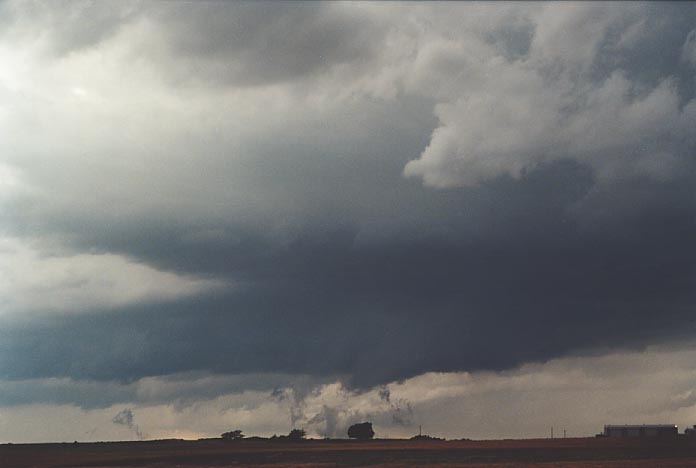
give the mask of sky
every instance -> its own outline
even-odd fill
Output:
[[[408,437],[419,431],[446,438],[545,437],[566,430],[569,436],[591,436],[613,423],[696,424],[696,98],[696,3],[677,3],[159,2],[0,1],[0,443],[212,437],[233,429],[268,437],[301,426],[312,437],[344,437],[350,423],[372,421],[377,437]]]

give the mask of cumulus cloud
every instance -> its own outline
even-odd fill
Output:
[[[654,31],[647,31],[642,27],[640,7],[630,6],[617,10],[608,5],[572,4],[568,5],[547,5],[529,15],[535,30],[528,53],[517,60],[508,60],[494,51],[488,51],[483,60],[473,61],[464,38],[441,49],[438,61],[428,61],[428,70],[435,68],[434,77],[452,77],[451,63],[468,71],[446,95],[439,96],[435,111],[440,123],[433,133],[429,144],[419,157],[405,166],[404,175],[421,177],[426,184],[440,188],[474,185],[502,176],[520,177],[544,162],[567,158],[586,164],[596,172],[600,180],[644,176],[669,180],[692,163],[691,152],[694,142],[688,130],[695,124],[694,101],[682,102],[673,77],[675,70],[664,70],[660,81],[654,84],[627,75],[622,60],[639,35],[654,37]],[[608,55],[615,65],[606,65]],[[448,67],[445,72],[438,72],[437,67]]]
[[[426,184],[441,187],[476,184],[501,176],[520,178],[523,174],[548,161],[569,158],[586,164],[593,168],[600,179],[645,176],[668,181],[690,165],[689,151],[694,144],[688,130],[694,123],[694,101],[681,108],[676,87],[667,79],[645,94],[640,94],[640,85],[630,82],[620,71],[613,74],[603,83],[580,95],[567,94],[568,89],[552,90],[541,76],[493,71],[492,76],[501,76],[510,81],[493,87],[491,92],[483,92],[438,106],[437,113],[442,125],[436,129],[429,145],[418,160],[407,163],[404,173],[408,176],[421,176]],[[568,107],[575,108],[569,115]]]

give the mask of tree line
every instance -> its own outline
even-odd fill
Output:
[[[360,423],[354,424],[348,428],[347,434],[349,438],[360,440],[368,440],[373,438],[375,433],[370,422],[364,422]],[[294,428],[287,435],[273,436],[268,440],[279,441],[300,441],[306,439],[306,433],[304,429],[298,429]],[[246,437],[241,430],[237,429],[221,434],[221,438],[227,440],[240,440]]]

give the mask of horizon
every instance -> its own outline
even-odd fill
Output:
[[[544,438],[552,426],[571,435],[594,436],[606,424],[667,423],[690,429],[696,420],[696,3],[492,2],[119,2],[6,0],[0,8],[0,443],[103,441],[214,437],[233,428],[268,437],[301,426],[311,437],[341,437],[354,422],[372,421],[375,432],[399,439],[418,433],[419,424],[435,437],[483,439]]]
[[[280,444],[299,443],[316,441],[323,442],[351,442],[358,443],[387,442],[391,441],[398,442],[428,443],[445,442],[473,442],[530,441],[540,441],[607,438],[614,440],[640,440],[636,436],[612,437],[605,435],[601,432],[593,435],[577,435],[569,437],[565,435],[557,436],[506,438],[476,438],[460,437],[446,438],[434,436],[427,434],[416,434],[410,437],[383,437],[376,434],[372,437],[362,439],[348,436],[324,437],[305,436],[297,440],[286,440],[287,434],[274,434],[270,436],[265,436],[254,434],[244,434],[241,438],[231,440],[221,436],[205,437],[194,439],[188,438],[165,438],[128,440],[60,441],[28,442],[4,442],[0,445],[52,445],[75,444],[90,444],[131,443],[166,442],[170,441],[187,442],[221,441],[232,444],[247,442],[267,441]],[[635,428],[656,426],[657,427],[673,427],[678,429],[678,425],[664,424],[634,424],[628,425],[610,424],[603,427],[626,427]],[[674,434],[671,438],[694,437],[682,431]],[[663,439],[653,437],[650,438],[658,441]],[[292,431],[302,428],[293,428]]]
[[[417,438],[421,435],[417,434],[410,437],[381,437],[376,434],[373,438],[361,439],[347,436],[325,437],[318,437],[306,436],[299,440],[287,441],[282,438],[288,434],[274,434],[270,436],[263,436],[255,434],[245,434],[241,439],[228,440],[221,436],[205,437],[195,439],[179,438],[166,438],[127,440],[61,441],[25,442],[2,442],[0,445],[34,445],[77,444],[88,444],[154,442],[178,441],[185,442],[210,441],[222,441],[233,444],[244,442],[266,441],[283,444],[292,443],[301,443],[311,441],[335,442],[340,441],[359,443],[384,442],[393,441],[408,442],[475,442],[519,441],[560,440],[608,438],[608,436],[602,436],[598,433],[593,435],[560,436],[507,438],[497,438],[483,439],[462,437],[446,438],[422,434],[422,439]],[[631,427],[663,426],[670,427],[677,425],[649,424],[627,425]],[[683,432],[679,432],[674,437],[690,437]],[[624,425],[608,425],[612,426],[621,427]],[[622,439],[617,436],[612,439]]]

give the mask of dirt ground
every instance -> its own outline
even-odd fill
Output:
[[[220,467],[296,468],[362,467],[379,468],[415,467],[468,468],[529,468],[533,467],[556,468],[621,468],[625,467],[664,468],[696,467],[696,440],[684,437],[668,440],[630,439],[600,439],[594,438],[484,441],[433,441],[375,440],[366,442],[313,440],[295,443],[261,441],[228,441],[218,440],[184,441],[176,440],[141,442],[41,444],[12,444],[0,445],[0,468],[72,468],[82,467],[105,468],[127,467],[136,468],[205,468]]]

